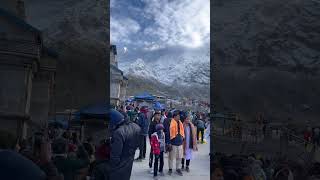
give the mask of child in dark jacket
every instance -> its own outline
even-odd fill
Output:
[[[161,123],[156,125],[156,132],[151,135],[151,141],[152,153],[153,153],[155,157],[154,166],[154,177],[157,178],[157,176],[158,170],[161,176],[165,175],[163,174],[164,156],[163,156],[165,149],[165,135],[163,131],[164,127]],[[158,163],[160,159],[160,166],[158,166]]]

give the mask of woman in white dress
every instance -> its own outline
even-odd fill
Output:
[[[197,151],[197,141],[196,134],[197,136],[196,129],[191,121],[191,118],[189,113],[183,124],[184,126],[185,138],[183,144],[184,159],[183,157],[182,160],[182,170],[184,170],[184,169],[185,159],[186,161],[186,169],[185,169],[188,173],[190,171],[189,167],[192,157],[193,151]]]

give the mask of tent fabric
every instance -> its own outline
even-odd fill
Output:
[[[155,97],[149,93],[148,92],[144,92],[135,96],[134,97],[135,100],[151,100],[151,101],[155,100]]]
[[[108,104],[104,103],[97,103],[99,104],[90,105],[80,109],[78,112],[74,113],[76,121],[82,118],[86,118],[91,119],[89,118],[96,119],[104,119],[108,118],[108,114],[110,106]]]

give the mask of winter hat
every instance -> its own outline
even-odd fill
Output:
[[[124,121],[124,117],[123,114],[116,110],[112,109],[110,111],[110,127],[114,128],[115,127],[120,124]]]
[[[140,112],[147,113],[148,111],[148,107],[147,106],[143,106],[140,108]]]
[[[157,110],[161,110],[161,104],[158,102],[157,101],[154,105],[154,109]]]
[[[157,132],[159,130],[163,130],[164,128],[165,127],[161,124],[157,124],[156,127]]]

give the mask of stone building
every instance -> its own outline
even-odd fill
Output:
[[[117,51],[116,47],[115,45],[111,45],[110,48],[110,102],[112,106],[116,106],[120,104],[119,103],[124,101],[126,96],[126,90],[128,83],[128,78],[124,76],[123,72],[118,68]]]
[[[0,124],[1,122],[0,130],[13,133],[20,138],[24,138],[29,135],[34,131],[46,126],[49,114],[54,110],[53,105],[53,99],[51,98],[54,93],[54,87],[56,63],[57,54],[52,51],[44,47],[41,32],[29,24],[25,21],[24,2],[21,0],[2,0],[0,3],[0,81]]]

